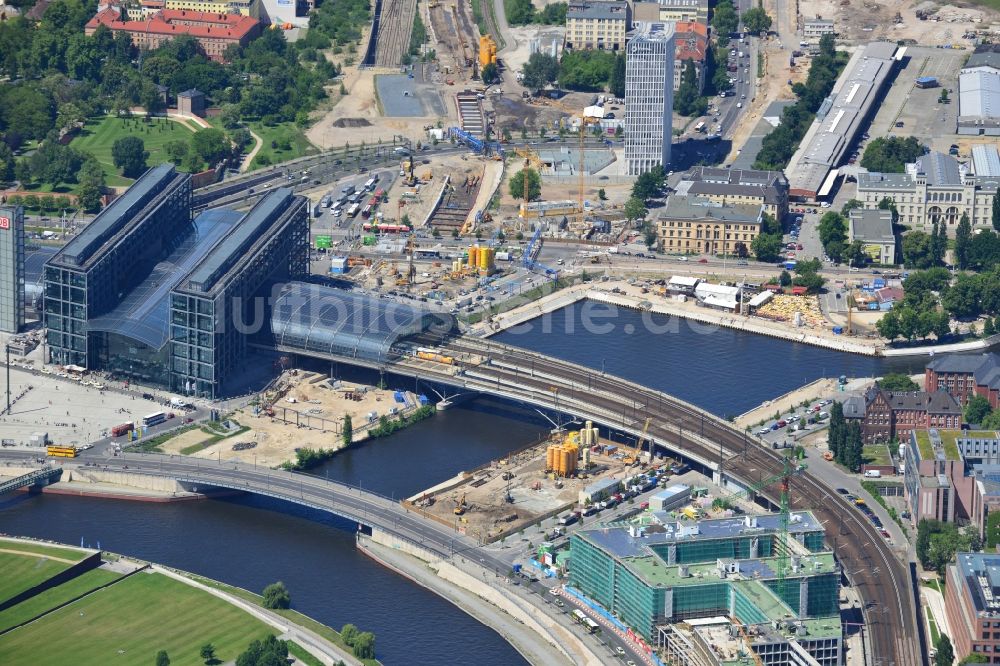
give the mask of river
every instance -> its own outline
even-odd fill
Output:
[[[278,579],[288,584],[295,608],[335,628],[349,622],[377,634],[377,656],[388,664],[438,664],[474,660],[481,666],[524,664],[524,660],[501,637],[435,595],[386,570],[355,551],[350,525],[318,513],[265,499],[247,498],[164,504],[39,495],[0,499],[0,531],[8,533],[93,545],[183,569],[256,591]],[[896,361],[852,355],[724,329],[713,329],[626,310],[602,321],[615,327],[609,334],[590,330],[598,305],[578,304],[553,314],[529,332],[507,331],[497,339],[617,374],[665,391],[722,415],[735,415],[820,376],[868,376],[890,370],[913,370],[922,366],[922,359]],[[343,452],[315,472],[396,497],[406,497],[462,471],[492,460],[544,434],[548,424],[532,411],[485,398],[454,408],[389,437]]]

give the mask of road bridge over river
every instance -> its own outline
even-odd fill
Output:
[[[375,368],[462,393],[490,394],[578,418],[587,419],[638,436],[647,418],[651,420],[649,435],[655,445],[683,456],[711,470],[717,481],[745,485],[781,471],[781,455],[718,417],[668,395],[592,369],[492,341],[459,338],[437,342],[440,349],[455,360],[452,364],[421,360],[401,352],[383,364],[313,352],[309,356]],[[192,486],[215,486],[265,495],[327,511],[411,542],[444,558],[462,552],[501,572],[508,565],[449,527],[410,513],[394,499],[321,478],[238,463],[214,463],[197,459],[130,453],[124,458],[103,459],[98,464],[176,479]],[[824,482],[808,471],[792,479],[792,508],[812,510],[824,527],[844,571],[861,595],[872,664],[906,666],[924,663],[924,637],[917,619],[915,577],[911,568],[898,559],[872,524]],[[25,452],[0,451],[0,459],[31,456]],[[777,488],[769,488],[761,493],[776,501]],[[288,353],[303,353],[288,347]]]
[[[501,397],[581,419],[588,419],[638,437],[647,418],[651,420],[648,436],[655,445],[682,456],[711,470],[716,481],[743,486],[781,472],[781,454],[763,446],[761,441],[715,415],[663,393],[593,369],[493,341],[457,338],[417,341],[424,343],[436,342],[440,352],[455,359],[452,365],[415,358],[402,349],[393,362],[381,363],[320,353],[308,353],[312,357],[368,367],[453,389],[455,394],[480,393]],[[812,510],[827,529],[827,538],[849,579],[862,597],[866,632],[874,665],[899,666],[924,663],[925,637],[917,617],[917,588],[913,566],[900,561],[867,518],[809,470],[792,480],[792,508]],[[779,498],[777,486],[761,492],[774,502]],[[278,347],[281,351],[300,355],[303,350]]]

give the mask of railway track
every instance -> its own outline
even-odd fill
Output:
[[[616,377],[597,375],[594,370],[505,345],[463,339],[442,344],[448,351],[458,356],[472,353],[532,368],[530,372],[487,364],[467,366],[477,372],[543,394],[551,391],[554,377],[563,382],[557,394],[567,401],[586,402],[605,412],[621,413],[623,426],[635,430],[648,418],[652,419],[649,435],[659,444],[709,460],[718,461],[726,473],[747,482],[779,472],[782,457],[715,416],[679,400]],[[865,601],[863,610],[871,654],[878,663],[898,666],[923,663],[916,616],[912,579],[908,568],[896,558],[872,523],[808,471],[793,478],[792,508],[811,510],[827,529],[827,536],[846,575]],[[620,396],[629,396],[624,405]]]
[[[375,65],[383,67],[397,67],[401,65],[403,54],[408,53],[416,9],[416,0],[383,0],[380,15],[380,25],[375,54]]]

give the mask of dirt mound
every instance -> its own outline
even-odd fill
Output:
[[[336,120],[332,124],[333,126],[341,128],[348,127],[367,127],[372,125],[367,119],[361,118],[341,118]]]

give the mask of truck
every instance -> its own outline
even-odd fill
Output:
[[[568,514],[570,515],[560,517],[558,521],[560,525],[564,527],[574,524],[577,520],[577,515],[574,513]]]
[[[866,470],[864,473],[864,477],[869,478],[880,478],[882,473],[878,470]]]
[[[190,403],[180,398],[175,397],[170,399],[170,407],[176,409],[184,409],[188,407]]]

